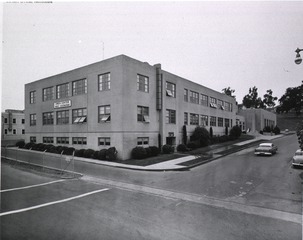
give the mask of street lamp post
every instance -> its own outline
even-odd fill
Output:
[[[296,64],[300,64],[302,61],[302,59],[300,55],[300,52],[303,51],[303,49],[300,49],[298,48],[294,51],[298,54],[296,54],[295,62]]]

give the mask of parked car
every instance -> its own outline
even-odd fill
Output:
[[[295,153],[292,160],[292,166],[295,167],[303,166],[303,150],[299,149],[295,152]]]
[[[271,155],[275,154],[278,150],[277,146],[276,146],[272,143],[261,143],[255,150],[254,154],[257,155]]]

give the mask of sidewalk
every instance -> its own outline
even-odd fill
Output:
[[[255,146],[258,142],[263,141],[267,141],[285,136],[281,134],[279,135],[268,136],[264,135],[258,135],[253,139],[237,143],[231,145],[223,146],[219,144],[215,145],[203,154],[211,156],[210,158],[203,160],[201,159],[202,155],[186,155],[186,156],[146,166],[141,166],[119,163],[107,161],[98,160],[83,158],[75,157],[74,160],[79,161],[87,162],[95,164],[115,167],[135,170],[154,171],[166,171],[183,170],[187,170],[194,167],[214,160],[227,155],[244,149],[248,147]]]

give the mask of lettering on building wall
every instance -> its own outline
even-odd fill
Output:
[[[71,104],[71,100],[65,100],[67,101],[63,101],[54,103],[54,108],[60,108],[71,107],[72,103]]]

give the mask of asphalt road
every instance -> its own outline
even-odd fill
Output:
[[[279,153],[271,157],[258,157],[253,155],[253,147],[186,171],[178,172],[142,172],[76,162],[75,170],[86,174],[82,179],[70,180],[60,179],[25,171],[2,163],[1,200],[1,239],[165,239],[228,239],[232,240],[243,239],[302,239],[302,182],[301,177],[303,170],[291,168],[291,157],[298,145],[295,135],[291,135],[273,141],[279,148]],[[32,187],[19,189],[28,186]]]

